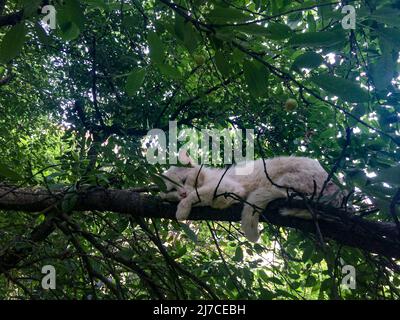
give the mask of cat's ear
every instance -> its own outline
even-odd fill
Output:
[[[325,189],[327,194],[333,194],[341,190],[339,188],[334,182],[330,181],[329,181],[326,186]]]
[[[190,165],[192,167],[195,165],[194,161],[190,156],[187,151],[187,150],[184,149],[179,151],[179,155],[178,156],[179,162],[185,165]]]

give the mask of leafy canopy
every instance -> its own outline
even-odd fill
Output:
[[[72,214],[76,201],[73,191],[88,185],[118,188],[142,187],[156,183],[163,188],[159,174],[164,168],[149,165],[143,156],[143,136],[151,128],[168,128],[168,120],[177,120],[180,128],[254,128],[257,135],[257,156],[294,155],[315,157],[330,171],[336,167],[334,174],[343,178],[348,188],[356,188],[352,200],[359,211],[365,213],[367,219],[392,222],[396,207],[395,199],[400,186],[399,129],[400,95],[399,87],[400,7],[398,1],[348,1],[356,10],[356,29],[343,29],[340,3],[335,1],[165,0],[80,0],[50,1],[56,8],[56,29],[50,30],[42,21],[41,7],[49,1],[1,1],[0,13],[0,178],[3,183],[31,187],[40,186],[52,190],[68,187],[71,193],[63,199],[59,210],[71,214],[71,221],[95,239],[67,228],[57,227],[44,241],[34,244],[25,260],[9,272],[0,275],[0,298],[76,298],[209,298],[210,294],[193,278],[206,282],[216,296],[229,299],[399,298],[400,281],[397,262],[329,241],[322,250],[317,239],[295,230],[272,227],[265,224],[260,244],[251,244],[242,237],[236,224],[198,222],[187,225],[165,220],[137,220],[113,213],[79,212]],[[51,211],[34,214],[0,211],[0,247],[24,249],[31,244],[26,236],[55,213]],[[46,264],[54,265],[57,271],[57,290],[43,291],[40,286],[41,267]],[[341,261],[356,268],[356,290],[343,289],[340,285],[343,274]],[[289,109],[284,107],[288,98],[297,100],[298,107]]]

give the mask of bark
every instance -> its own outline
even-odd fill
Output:
[[[314,211],[319,214],[336,218],[328,220],[319,220],[319,226],[324,239],[332,239],[341,244],[359,248],[366,251],[397,259],[400,259],[400,245],[398,229],[394,223],[373,221],[349,214],[334,208],[316,204]],[[164,202],[158,197],[129,190],[95,188],[90,190],[82,191],[76,194],[76,202],[73,211],[109,211],[136,216],[171,219],[175,219],[176,204]],[[33,189],[23,188],[14,190],[10,187],[0,187],[0,210],[10,211],[39,212],[55,205],[59,205],[63,198],[63,192],[50,193],[43,189]],[[281,216],[278,211],[284,207],[306,208],[303,201],[296,200],[278,199],[269,204],[260,220],[277,226],[294,228],[309,233],[316,233],[315,221]],[[235,222],[240,220],[241,205],[237,204],[225,210],[219,210],[206,207],[193,208],[189,220],[227,221]],[[43,228],[30,235],[35,237],[34,242],[40,241],[49,234],[54,227]]]

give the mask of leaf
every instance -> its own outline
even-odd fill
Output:
[[[351,114],[358,118],[359,119],[366,114],[367,110],[367,108],[365,104],[358,104],[351,110]],[[353,126],[357,125],[358,121],[355,119],[349,117],[348,122],[349,120],[349,124]]]
[[[24,44],[27,31],[23,23],[19,23],[12,27],[6,34],[3,38],[0,47],[0,63],[6,64],[18,55],[22,48]]]
[[[306,262],[310,260],[312,256],[314,251],[314,247],[312,245],[308,244],[304,249],[302,256],[303,263],[304,262]]]
[[[136,93],[140,88],[143,83],[146,72],[147,71],[143,68],[135,68],[135,69],[131,71],[127,78],[127,83],[126,81],[125,89],[128,95],[131,96],[135,95]]]
[[[300,275],[296,273],[289,273],[288,276],[292,279],[296,280],[300,278]]]
[[[217,51],[215,54],[215,62],[218,69],[221,73],[223,76],[227,76],[230,74],[231,70],[231,66],[227,58],[226,54],[225,54],[221,51]]]
[[[385,24],[396,27],[400,27],[400,11],[390,7],[383,7],[371,13],[368,18],[372,19]]]
[[[24,18],[28,18],[35,14],[40,6],[40,5],[42,1],[38,0],[32,0],[28,1],[25,1],[25,4],[23,10],[23,16]]]
[[[195,233],[187,224],[181,223],[180,224],[184,232],[188,237],[191,240],[195,243],[197,243],[198,239],[196,234]]]
[[[153,62],[156,63],[162,64],[164,59],[164,48],[162,43],[160,39],[156,33],[154,32],[150,32],[147,38],[150,50],[150,56]]]
[[[271,22],[267,27],[255,24],[245,25],[244,26],[232,27],[233,30],[237,30],[246,34],[258,36],[262,36],[269,39],[276,40],[280,40],[285,39],[291,36],[292,32],[289,26],[284,24]]]
[[[365,102],[369,101],[369,96],[368,92],[361,88],[358,84],[346,79],[326,74],[311,76],[310,79],[312,81],[326,91],[337,96],[342,99],[349,102]]]
[[[264,26],[256,24],[250,24],[248,25],[243,25],[235,27],[232,27],[232,29],[245,33],[249,35],[263,36],[264,35],[267,33],[267,28]]]
[[[158,67],[161,73],[166,76],[177,80],[181,78],[182,76],[182,75],[179,70],[179,69],[173,67],[168,64],[159,64]]]
[[[179,40],[184,41],[185,33],[184,35],[185,22],[184,18],[178,14],[175,15],[174,26],[174,32],[176,36]]]
[[[277,285],[283,285],[283,282],[277,277],[268,277],[268,282],[273,283]]]
[[[373,82],[377,90],[386,90],[389,85],[390,85],[393,78],[396,65],[395,60],[394,62],[390,53],[384,53],[377,61],[377,62],[371,65],[370,70]]]
[[[270,22],[267,27],[267,33],[265,36],[269,39],[276,40],[280,40],[285,39],[290,37],[292,33],[292,31],[289,26],[288,26],[284,24],[274,22]]]
[[[51,39],[47,34],[39,23],[35,23],[34,27],[35,29],[36,34],[38,37],[40,41],[43,45],[49,45],[51,41]]]
[[[70,41],[75,39],[78,38],[79,34],[80,34],[80,30],[75,23],[71,22],[67,22],[60,24],[60,30],[62,39],[63,39],[66,41]]]
[[[377,177],[374,178],[374,182],[384,182],[390,184],[400,185],[400,165],[396,166],[393,166],[389,168],[383,169],[382,169],[378,172]]]
[[[129,32],[133,33],[136,31],[138,24],[138,17],[136,16],[125,16],[123,19],[122,23],[124,28],[126,28]]]
[[[329,47],[345,41],[345,37],[343,32],[322,31],[324,32],[309,32],[297,34],[293,35],[289,40],[288,44],[292,46],[313,47]]]
[[[191,24],[193,23],[187,23],[185,24],[184,33],[184,41],[183,41],[186,48],[188,49],[189,53],[193,53],[197,47],[199,42],[198,35],[198,34],[193,25]]]
[[[316,23],[314,18],[312,14],[310,13],[309,12],[307,16],[307,20],[308,30],[311,32],[315,32],[316,30]]]
[[[80,30],[83,30],[85,22],[85,16],[83,12],[82,8],[78,0],[68,0],[62,8],[67,16],[69,21],[73,22]]]
[[[303,286],[308,287],[312,287],[316,285],[317,284],[317,280],[314,276],[310,275],[306,280],[305,285]]]
[[[377,31],[380,35],[382,37],[387,41],[398,48],[400,47],[400,30],[399,30],[395,28],[381,28]]]
[[[306,52],[296,58],[292,65],[292,69],[299,71],[302,68],[306,68],[311,69],[315,68],[319,66],[323,63],[324,59],[321,55],[314,52]]]
[[[1,176],[10,180],[17,181],[21,181],[22,179],[22,177],[17,173],[12,170],[7,166],[3,164],[0,164],[0,176]]]
[[[265,94],[267,90],[268,82],[268,74],[267,70],[265,66],[257,62],[253,61],[245,60],[243,64],[244,77],[247,85],[249,89],[250,94],[255,97],[259,97]]]
[[[91,7],[101,9],[106,11],[108,10],[108,6],[107,5],[104,1],[105,0],[80,0],[86,3]]]
[[[215,6],[215,8],[209,13],[207,18],[213,22],[242,22],[251,19],[249,15],[245,14],[243,11],[233,8],[229,7],[225,7]]]
[[[159,187],[162,192],[166,192],[167,191],[167,187],[164,181],[160,176],[153,174],[151,174],[151,180]]]
[[[243,260],[243,251],[241,247],[239,246],[237,246],[235,252],[235,256],[234,254],[233,260],[239,262]]]

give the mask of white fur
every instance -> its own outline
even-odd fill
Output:
[[[251,241],[256,242],[259,237],[258,227],[259,215],[265,208],[269,202],[275,199],[287,197],[287,188],[290,187],[301,193],[310,194],[314,193],[314,180],[317,187],[316,192],[317,196],[328,176],[317,160],[304,157],[278,157],[264,160],[268,175],[273,183],[286,188],[279,188],[273,185],[266,176],[262,159],[239,165],[248,167],[249,175],[241,175],[236,172],[235,167],[228,168],[229,170],[205,167],[195,165],[191,167],[172,167],[163,174],[180,185],[178,186],[165,179],[168,192],[161,195],[163,198],[179,202],[176,214],[177,220],[186,220],[189,216],[192,206],[210,206],[214,208],[226,208],[238,201],[234,198],[221,196],[214,198],[215,189],[217,195],[231,193],[246,201],[243,208],[241,219],[241,226],[246,237]],[[288,215],[303,218],[310,218],[310,213],[305,210],[287,209],[281,211],[281,215]],[[324,195],[333,194],[339,191],[338,187],[330,182],[324,191]]]

